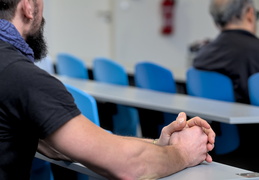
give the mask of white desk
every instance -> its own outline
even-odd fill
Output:
[[[236,174],[246,173],[250,173],[250,171],[246,171],[246,170],[226,165],[214,162],[209,164],[205,162],[200,165],[190,168],[184,170],[165,178],[160,179],[163,180],[246,180],[251,179],[255,180],[255,179],[259,180],[259,177],[251,178],[247,178]]]
[[[259,177],[255,178],[246,178],[236,174],[245,173],[251,173],[251,171],[248,171],[243,169],[237,168],[214,162],[209,164],[205,162],[200,165],[190,168],[188,168],[184,170],[169,176],[161,179],[162,180],[231,180],[238,180],[259,179]],[[36,153],[35,157],[55,164],[87,175],[96,179],[100,179],[101,180],[105,179],[105,178],[95,173],[82,165],[78,163],[74,163],[62,161],[56,161],[48,158],[38,153]]]
[[[175,94],[165,93],[147,90],[142,89],[130,86],[120,86],[107,84],[94,81],[90,80],[82,80],[65,77],[55,76],[64,83],[69,84],[83,90],[93,96],[96,100],[118,104],[120,104],[147,109],[173,113],[186,112],[188,116],[199,116],[207,120],[210,120],[232,124],[240,124],[259,123],[259,107],[255,106],[238,103],[232,103],[201,98],[188,96],[183,94]]]

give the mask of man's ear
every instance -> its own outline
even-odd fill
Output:
[[[32,0],[22,0],[21,4],[22,2],[22,9],[24,16],[30,20],[33,19],[33,9],[32,4],[33,4]]]
[[[246,15],[246,19],[250,22],[254,22],[256,19],[256,13],[254,8],[250,7],[247,9]]]

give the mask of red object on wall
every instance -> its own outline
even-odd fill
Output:
[[[174,31],[173,21],[174,15],[175,1],[176,0],[163,0],[161,4],[162,8],[162,20],[163,22],[161,32],[164,35],[171,35]]]

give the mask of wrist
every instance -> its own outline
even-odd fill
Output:
[[[158,139],[154,139],[152,142],[152,144],[158,145]]]

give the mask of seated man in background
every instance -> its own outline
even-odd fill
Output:
[[[187,121],[185,113],[180,113],[176,121],[163,128],[160,138],[156,140],[117,136],[108,132],[97,126],[81,114],[74,102],[73,98],[60,81],[35,65],[33,60],[44,58],[47,49],[43,36],[43,0],[0,0],[0,125],[0,180],[29,179],[31,164],[38,146],[38,151],[52,158],[71,159],[81,163],[96,172],[110,179],[157,179],[179,171],[185,168],[197,165],[203,161],[212,162],[212,157],[207,153],[214,148],[215,133],[207,122],[197,117]]]
[[[257,15],[253,0],[211,0],[210,7],[210,12],[213,19],[220,31],[220,34],[211,42],[201,48],[194,59],[193,66],[198,69],[204,70],[215,71],[226,75],[231,78],[233,83],[236,102],[245,103],[249,104],[250,103],[248,91],[248,78],[253,74],[259,72],[259,39],[255,36]],[[243,124],[238,126],[240,134],[240,147],[237,152],[233,152],[232,154],[238,153],[233,157],[234,164],[244,158],[244,165],[240,164],[241,168],[246,168],[252,170],[259,171],[258,166],[250,162],[259,162],[251,159],[254,158],[253,154],[259,151],[250,145],[257,141],[259,125],[255,124],[247,125]],[[223,163],[229,157],[222,156]],[[247,159],[250,154],[251,160]],[[217,162],[217,157],[215,157],[215,158]]]
[[[193,66],[198,69],[216,71],[224,74],[228,76],[233,80],[235,96],[237,102],[246,103],[250,104],[247,83],[249,76],[259,71],[259,39],[255,36],[256,30],[256,11],[252,0],[211,0],[210,12],[217,26],[221,32],[216,39],[201,48],[194,59]]]

